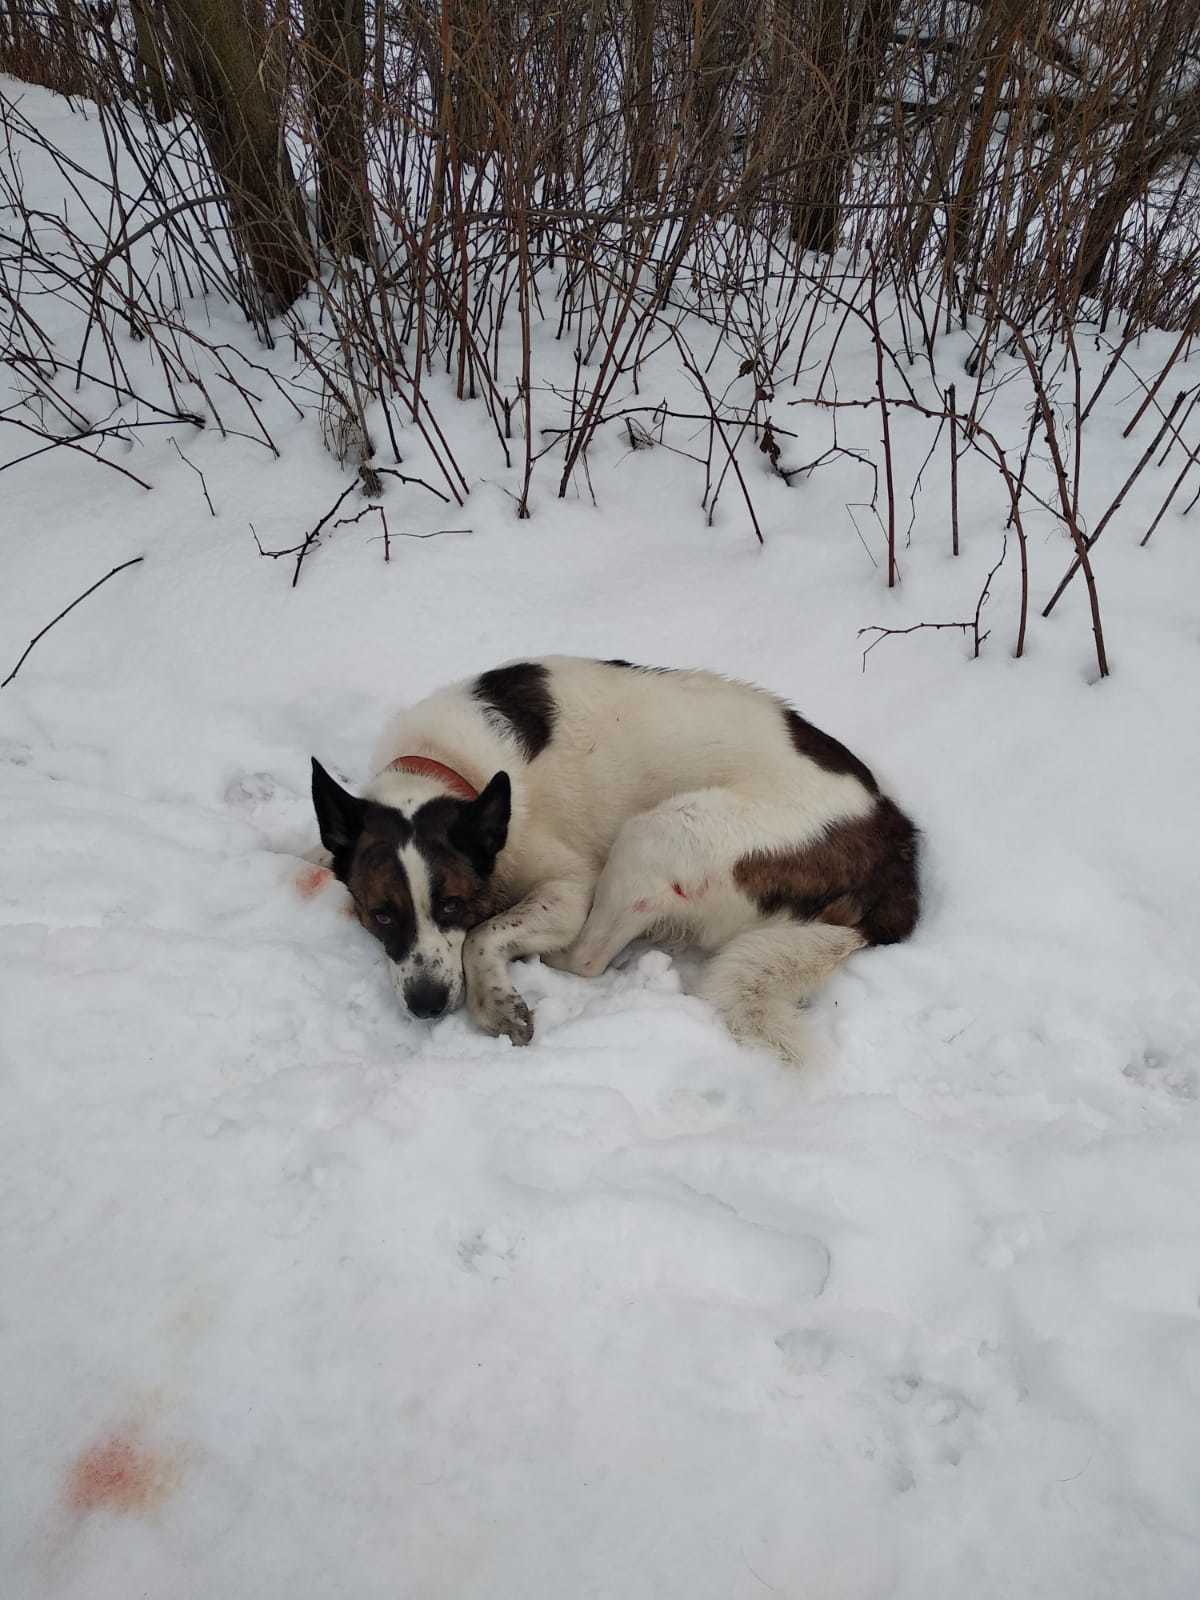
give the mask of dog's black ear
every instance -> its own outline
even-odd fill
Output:
[[[449,836],[452,844],[465,855],[482,875],[490,874],[506,841],[511,812],[511,785],[507,772],[501,771],[496,774],[476,799],[462,807],[450,830]]]
[[[349,794],[329,775],[316,759],[312,757],[312,797],[323,845],[335,856],[353,846],[362,830],[366,803]]]

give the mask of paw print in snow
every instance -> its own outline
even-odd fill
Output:
[[[0,762],[7,764],[24,767],[30,765],[32,754],[32,750],[30,746],[22,742],[8,739],[0,739]]]
[[[243,814],[253,816],[268,807],[275,800],[278,790],[277,780],[270,774],[263,772],[243,774],[230,780],[224,792],[224,802],[230,808]]]
[[[478,1228],[464,1235],[458,1242],[457,1255],[462,1270],[478,1275],[494,1282],[508,1277],[517,1258],[520,1237],[508,1234],[503,1228],[492,1226]]]
[[[960,1392],[910,1373],[893,1376],[887,1383],[887,1392],[893,1407],[889,1428],[896,1445],[898,1461],[915,1483],[921,1471],[933,1467],[958,1466],[973,1437],[976,1407]]]
[[[1147,1048],[1139,1058],[1128,1063],[1122,1070],[1125,1077],[1142,1086],[1160,1091],[1173,1099],[1191,1101],[1197,1099],[1197,1081],[1195,1071],[1173,1061],[1167,1053]]]

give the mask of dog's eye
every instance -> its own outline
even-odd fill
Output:
[[[392,924],[394,920],[393,916],[387,912],[380,911],[372,913],[373,919],[376,924],[382,926],[388,926]]]
[[[440,919],[450,919],[460,914],[465,904],[461,899],[450,897],[440,901],[437,910]]]

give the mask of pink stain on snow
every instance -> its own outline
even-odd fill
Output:
[[[137,1513],[152,1510],[170,1494],[179,1479],[179,1463],[170,1455],[153,1449],[142,1443],[133,1430],[116,1430],[80,1454],[72,1466],[66,1487],[66,1500],[71,1509],[79,1513],[102,1509],[125,1513]]]
[[[303,898],[310,899],[319,893],[334,876],[329,869],[315,865],[301,869],[296,874],[294,880],[297,890]]]

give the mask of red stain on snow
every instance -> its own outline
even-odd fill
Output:
[[[690,897],[678,882],[673,882],[671,887],[675,895],[686,901]]]
[[[178,1482],[179,1466],[174,1457],[145,1445],[132,1430],[116,1430],[97,1443],[83,1451],[72,1466],[66,1488],[66,1499],[72,1510],[82,1513],[103,1509],[129,1514],[152,1510],[170,1494]]]
[[[326,868],[314,865],[302,869],[296,873],[294,880],[297,889],[303,898],[310,899],[320,892],[333,877],[332,872]]]

